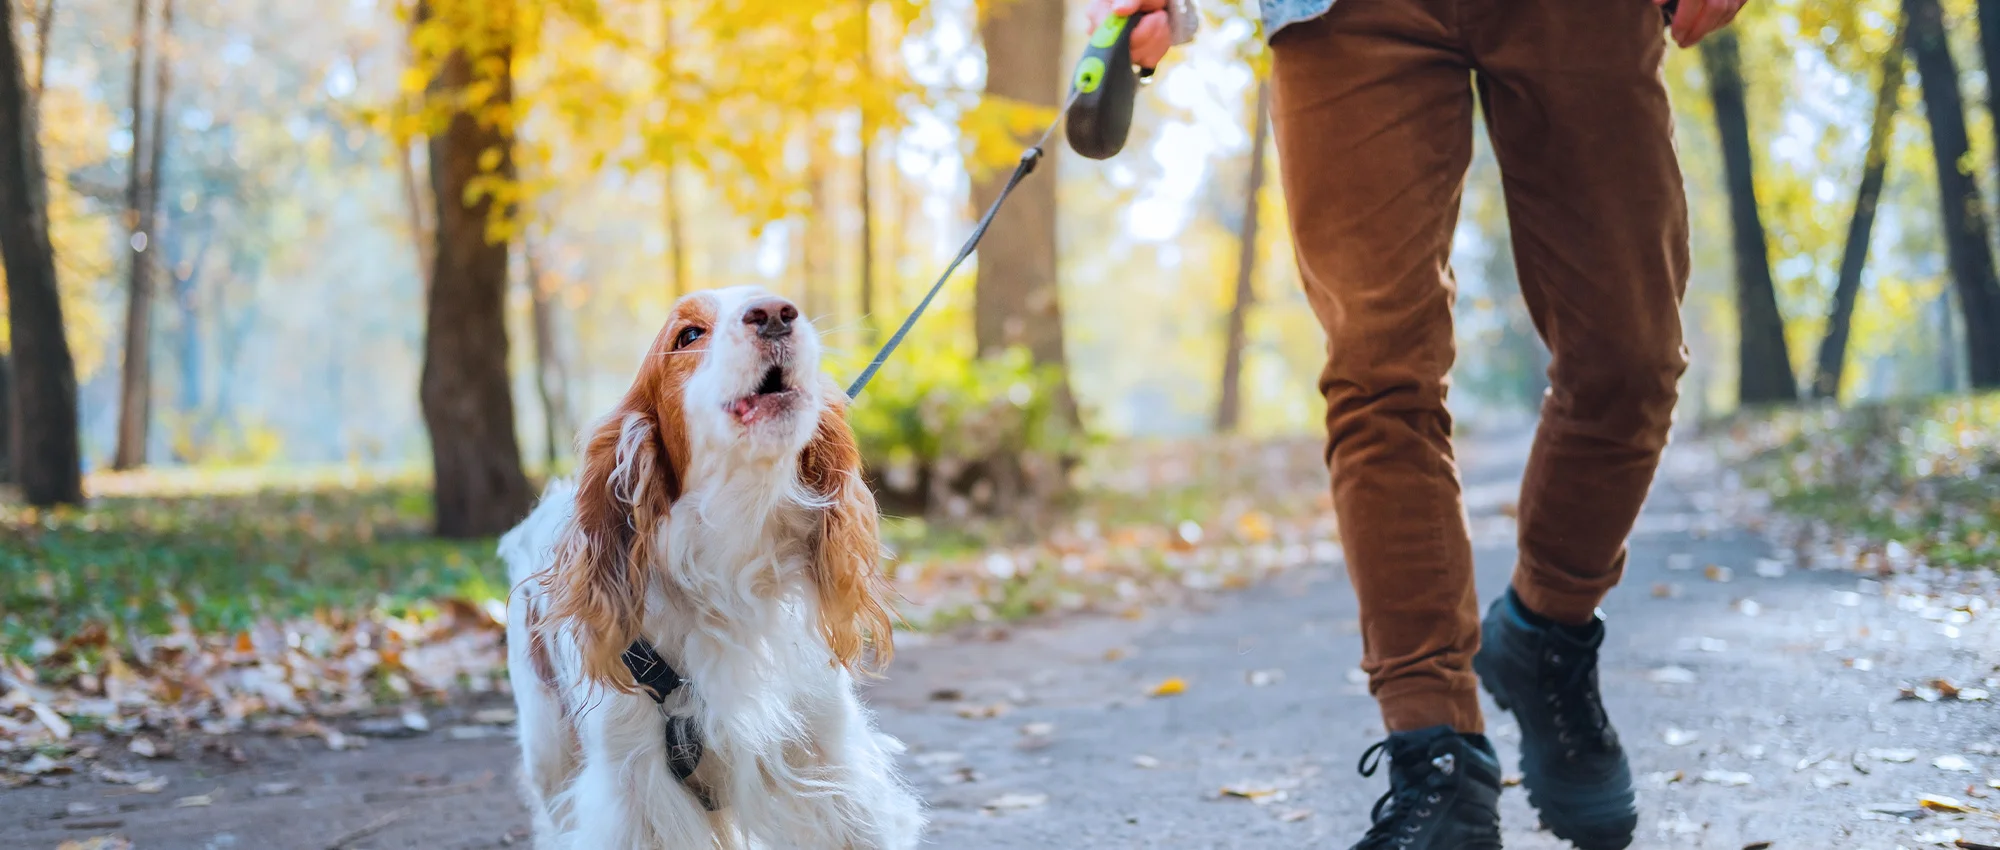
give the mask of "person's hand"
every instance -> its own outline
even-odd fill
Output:
[[[1166,10],[1167,0],[1092,0],[1086,12],[1091,32],[1095,31],[1102,21],[1113,14],[1132,16],[1143,15],[1137,23],[1130,40],[1131,57],[1134,63],[1143,68],[1153,69],[1162,61],[1171,45],[1171,31]]]
[[[1681,0],[1674,14],[1671,32],[1676,43],[1683,48],[1691,47],[1713,32],[1729,24],[1748,0]],[[1656,5],[1664,6],[1669,0],[1653,0]]]

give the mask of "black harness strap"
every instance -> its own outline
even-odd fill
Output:
[[[716,811],[718,807],[710,791],[692,778],[705,752],[693,718],[671,714],[667,719],[664,732],[667,757],[670,769],[678,781],[709,811]],[[687,682],[657,652],[651,644],[643,640],[637,640],[623,654],[622,659],[636,682],[657,705]]]

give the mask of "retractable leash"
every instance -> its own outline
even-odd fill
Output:
[[[1021,156],[1016,168],[944,272],[846,391],[850,399],[857,398],[927,309],[957,268],[972,254],[1008,197],[1044,156],[1043,148],[1059,124],[1068,121],[1067,140],[1074,151],[1090,159],[1109,159],[1121,150],[1128,137],[1139,80],[1152,75],[1152,69],[1136,70],[1130,56],[1130,41],[1138,19],[1121,15],[1107,16],[1092,36],[1074,72],[1070,94],[1059,116]],[[1181,44],[1192,39],[1200,18],[1194,0],[1169,0],[1168,11],[1173,44]]]

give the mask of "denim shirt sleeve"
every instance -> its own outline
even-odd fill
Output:
[[[1327,12],[1335,0],[1260,0],[1264,37],[1269,39],[1285,27],[1291,24],[1315,18]]]

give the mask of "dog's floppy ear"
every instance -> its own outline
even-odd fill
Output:
[[[643,404],[630,398],[596,426],[583,447],[582,465],[576,490],[574,519],[557,545],[553,567],[543,578],[549,592],[549,619],[575,636],[587,677],[627,692],[637,689],[620,656],[641,633],[649,571],[677,486],[676,474],[666,454],[661,426]]]
[[[845,418],[846,396],[833,387],[814,436],[800,456],[800,481],[823,506],[808,568],[817,590],[819,628],[837,662],[852,669],[863,660],[864,650],[873,643],[875,665],[885,664],[893,654],[892,626],[886,602],[889,589],[881,570],[882,551],[878,531],[878,515],[874,497],[863,479],[861,455],[854,435]]]

